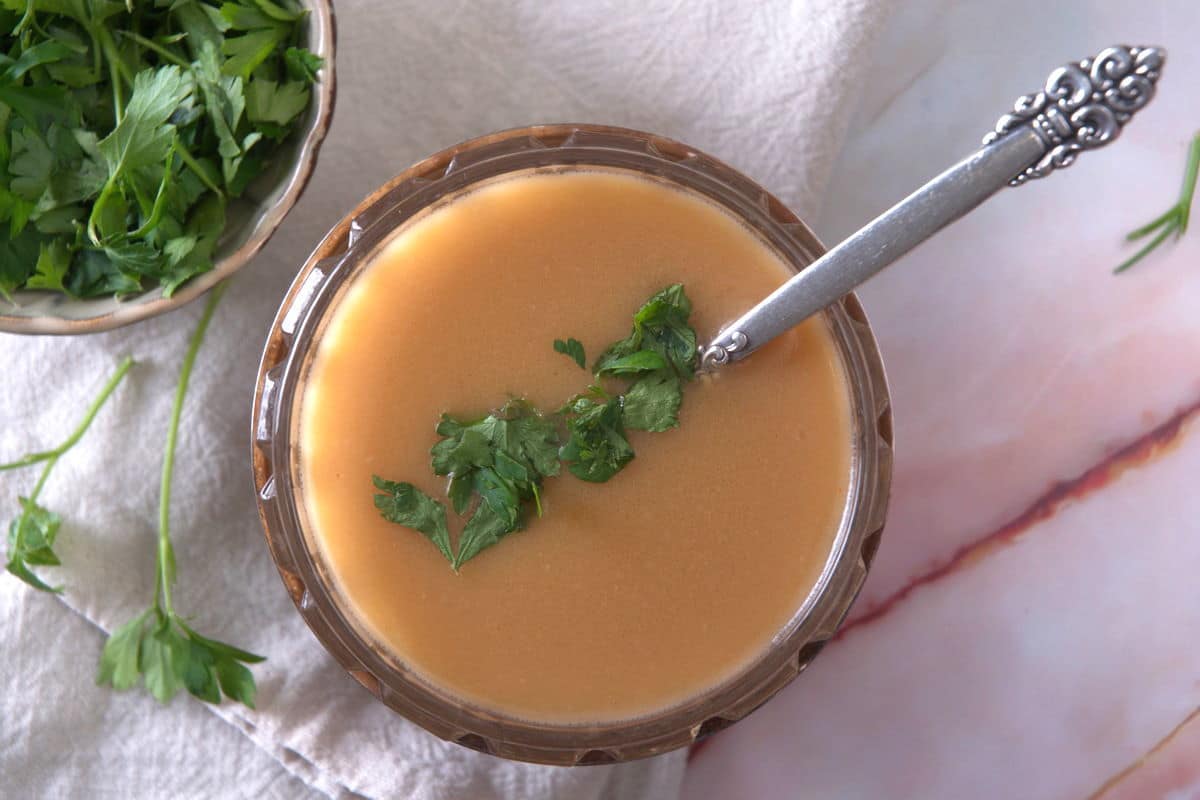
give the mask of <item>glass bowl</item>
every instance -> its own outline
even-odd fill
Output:
[[[500,757],[556,765],[612,763],[656,755],[695,742],[745,717],[802,672],[836,631],[858,593],[880,541],[885,518],[892,463],[890,400],[880,355],[859,301],[851,294],[822,312],[842,360],[852,406],[853,442],[849,488],[837,536],[818,583],[766,650],[739,674],[680,705],[629,720],[582,725],[535,722],[509,717],[462,700],[417,677],[395,656],[380,649],[349,612],[307,532],[298,469],[296,405],[330,309],[393,231],[420,211],[477,182],[520,170],[568,165],[593,165],[649,173],[705,195],[746,223],[788,264],[800,270],[824,251],[812,232],[772,195],[726,165],[683,144],[651,134],[597,125],[557,124],[503,131],[462,143],[418,163],[377,190],[333,228],[302,267],[285,298],[271,328],[260,367],[252,417],[252,453],[255,490],[266,539],[286,589],[318,639],[351,676],[386,705],[440,737]]]

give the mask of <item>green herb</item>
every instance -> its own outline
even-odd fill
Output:
[[[1159,246],[1173,233],[1177,240],[1186,232],[1200,169],[1200,133],[1197,133],[1192,140],[1188,153],[1183,182],[1178,202],[1157,218],[1126,235],[1127,241],[1136,241],[1153,233],[1158,232],[1144,247],[1114,269],[1114,273],[1120,273],[1134,265]]]
[[[661,433],[677,426],[682,397],[682,382],[693,379],[698,361],[696,333],[689,323],[691,303],[681,284],[674,284],[655,294],[635,314],[630,335],[608,347],[593,367],[598,381],[605,377],[624,377],[635,379],[620,398],[608,399],[600,386],[590,387],[589,394],[573,399],[567,423],[570,439],[559,453],[575,477],[594,482],[605,482],[622,469],[635,455],[625,436],[625,427]]]
[[[171,489],[179,426],[192,369],[209,324],[226,285],[221,283],[211,292],[183,360],[172,409],[164,455],[160,492],[154,605],[111,634],[103,649],[97,675],[97,683],[110,685],[121,690],[131,688],[141,680],[149,692],[161,702],[167,702],[183,689],[205,702],[220,703],[222,695],[254,708],[256,688],[253,676],[245,665],[263,661],[263,657],[197,634],[174,609],[172,591],[176,576],[176,562],[170,534],[170,511]]]
[[[629,369],[629,359],[645,352],[657,353],[679,376],[689,379],[694,375],[698,360],[696,334],[688,323],[692,306],[680,283],[661,290],[644,304],[635,316],[633,329],[630,336],[613,344],[598,358],[593,370],[599,376],[626,373],[632,371],[654,371],[664,364],[645,364],[634,370]]]
[[[559,474],[557,426],[525,401],[513,399],[498,411],[476,421],[462,422],[445,414],[436,429],[442,438],[431,450],[433,473],[450,478],[447,493],[457,515],[465,514],[475,502],[475,511],[461,534],[457,555],[450,546],[445,507],[408,483],[398,483],[374,477],[374,484],[383,493],[375,495],[375,504],[385,518],[421,532],[435,544],[456,570],[466,561],[507,534],[521,529],[525,508],[530,502],[542,514],[540,495],[543,479]]]
[[[187,280],[212,268],[215,245],[225,227],[227,204],[265,171],[306,107],[323,60],[298,46],[304,13],[292,0],[247,0],[219,3],[203,0],[128,4],[105,0],[0,0],[0,91],[0,297],[10,300],[12,291],[29,289],[59,292],[78,297],[131,294],[157,286],[168,296]]]
[[[553,347],[556,352],[566,355],[575,361],[580,368],[586,369],[586,357],[583,344],[578,340],[573,338],[569,338],[565,341],[558,339],[554,340]]]
[[[409,483],[399,483],[374,477],[374,485],[383,493],[375,495],[375,505],[386,520],[420,531],[434,543],[446,558],[453,563],[455,558],[451,548],[445,506]]]
[[[663,432],[678,426],[678,415],[682,400],[682,385],[679,376],[672,371],[663,369],[639,378],[624,395],[623,420],[626,426],[630,428],[654,432]]]
[[[576,478],[595,483],[607,482],[636,456],[625,428],[662,432],[677,426],[684,381],[692,379],[697,365],[696,334],[688,323],[692,305],[678,283],[656,294],[635,314],[633,331],[628,338],[612,344],[595,364],[594,383],[547,416],[523,399],[511,399],[498,411],[475,421],[462,421],[444,414],[435,431],[442,438],[431,450],[433,473],[448,478],[447,494],[455,513],[462,516],[475,507],[459,538],[457,553],[451,545],[445,506],[408,483],[399,483],[374,476],[375,504],[385,519],[414,529],[430,539],[457,572],[464,563],[523,526],[532,506],[541,517],[544,480],[559,474],[562,461]],[[582,367],[586,362],[583,345],[574,338],[554,341],[554,350],[574,359]],[[604,381],[628,380],[623,392],[610,392]]]
[[[133,364],[132,358],[126,357],[119,364],[116,370],[93,401],[79,425],[64,442],[54,449],[29,454],[16,461],[0,465],[0,472],[44,463],[39,479],[28,496],[18,498],[21,510],[8,527],[8,555],[6,567],[9,572],[36,589],[58,593],[62,587],[51,588],[30,569],[34,566],[56,566],[61,563],[53,548],[61,524],[60,516],[38,505],[38,498],[58,460],[77,444],[87,430],[101,408],[115,390]]]
[[[606,482],[624,467],[636,454],[625,436],[621,398],[615,397],[603,402],[597,402],[587,399],[579,399],[571,409],[572,416],[568,424],[570,439],[559,451],[560,458],[569,464],[569,471],[578,478],[591,482]]]

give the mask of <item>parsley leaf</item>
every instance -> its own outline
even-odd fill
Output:
[[[299,81],[288,81],[280,84],[266,78],[254,78],[249,81],[246,94],[247,115],[252,122],[269,123],[280,126],[287,125],[299,116],[309,104],[309,90],[306,83]]]
[[[147,611],[114,631],[106,642],[102,652],[97,679],[97,684],[108,684],[119,690],[129,689],[136,685],[140,675],[140,652],[143,627],[147,618],[151,612]]]
[[[444,438],[431,449],[433,472],[438,475],[460,476],[474,469],[495,465],[498,454],[504,454],[526,470],[528,482],[555,475],[559,472],[557,453],[559,439],[556,425],[524,400],[512,399],[496,413],[472,423],[463,423],[445,414],[436,430]]]
[[[516,529],[505,515],[498,514],[489,503],[481,503],[466,525],[460,538],[458,555],[452,564],[457,571],[463,563],[479,554],[483,550],[497,543],[506,535]]]
[[[574,338],[570,338],[565,341],[558,339],[554,340],[553,347],[556,352],[566,355],[574,360],[580,368],[586,368],[586,357],[584,347],[580,341]]]
[[[99,141],[98,148],[109,170],[109,182],[114,181],[129,171],[161,162],[165,159],[175,133],[175,127],[167,122],[169,118],[195,87],[192,78],[175,65],[155,70],[144,70],[135,75],[132,95],[122,118],[112,132]]]
[[[218,152],[222,160],[222,174],[227,185],[232,181],[245,154],[262,136],[249,133],[243,141],[239,141],[236,134],[246,107],[242,77],[222,75],[216,47],[209,41],[203,45],[194,69],[197,84],[204,100],[205,109],[218,140]]]
[[[61,518],[28,498],[20,497],[19,501],[23,512],[10,523],[8,539],[9,555],[6,567],[9,572],[34,588],[44,591],[59,593],[62,587],[52,588],[35,575],[28,567],[33,566],[58,566],[61,562],[52,549],[61,523]]]
[[[654,432],[662,432],[678,426],[678,414],[682,401],[682,391],[680,379],[673,371],[664,369],[642,377],[636,381],[624,395],[623,422],[630,428]]]
[[[600,356],[593,370],[599,375],[610,374],[615,365],[638,351],[649,350],[660,354],[681,377],[690,379],[694,374],[698,361],[696,334],[687,321],[691,312],[691,304],[681,284],[674,284],[655,294],[635,315],[633,329],[630,336],[613,344]]]
[[[95,682],[120,690],[133,689],[141,680],[152,695],[161,702],[168,702],[182,689],[205,702],[220,703],[222,694],[253,709],[256,689],[252,674],[243,664],[262,662],[262,657],[201,636],[176,615],[154,606],[112,633],[103,648]]]
[[[282,27],[271,27],[251,31],[240,36],[228,38],[221,45],[222,53],[228,57],[221,70],[228,75],[240,76],[244,80],[249,80],[252,73],[268,59],[271,55],[287,38],[287,29]]]
[[[635,455],[633,448],[625,437],[621,401],[618,397],[603,403],[594,403],[585,400],[578,402],[573,410],[576,416],[569,422],[570,439],[560,450],[560,458],[567,463],[569,471],[578,478],[591,482],[605,482],[622,469]]]
[[[621,376],[634,375],[661,370],[668,366],[667,360],[661,355],[653,350],[639,350],[626,355],[612,358],[598,371],[600,375]]]
[[[451,477],[446,491],[455,512],[463,516],[475,502],[476,508],[460,535],[457,554],[451,546],[443,504],[428,497],[408,483],[398,483],[374,476],[374,484],[385,493],[375,495],[375,505],[386,519],[421,532],[436,545],[457,572],[461,565],[503,537],[521,528],[524,509],[531,502],[541,515],[541,487],[545,478],[559,474],[558,450],[560,441],[557,424],[524,400],[510,399],[498,412],[468,423],[444,414],[435,431],[442,438],[430,449],[433,473]]]
[[[311,84],[315,83],[319,72],[324,65],[324,59],[302,48],[290,47],[285,51],[284,60],[288,75],[295,80],[301,80]]]
[[[48,289],[56,291],[66,291],[61,279],[66,277],[67,270],[71,268],[71,253],[68,253],[66,243],[60,239],[56,239],[47,243],[42,243],[42,250],[37,256],[37,264],[34,268],[34,274],[24,283],[31,289]]]
[[[447,492],[456,513],[462,515],[468,510],[474,497],[479,497],[478,507],[461,534],[457,556],[451,559],[455,569],[503,536],[520,529],[523,507],[531,501],[542,514],[540,493],[543,479],[559,474],[559,435],[557,425],[524,400],[512,399],[497,412],[474,422],[464,423],[444,414],[436,432],[444,438],[431,449],[433,473],[451,477]]]
[[[453,563],[455,559],[451,549],[445,506],[409,483],[397,483],[374,476],[373,480],[376,488],[381,491],[375,495],[375,504],[385,519],[419,531],[432,541],[447,559]]]

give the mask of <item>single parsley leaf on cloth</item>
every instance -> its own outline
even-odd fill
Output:
[[[114,631],[110,636],[103,649],[97,677],[98,684],[107,684],[118,690],[126,690],[136,685],[140,676],[140,657],[141,641],[144,624],[151,611],[147,611]]]
[[[51,587],[30,570],[30,566],[58,566],[61,562],[52,549],[61,523],[59,515],[49,511],[28,498],[20,497],[19,501],[23,512],[10,523],[8,538],[9,556],[6,568],[9,572],[37,590],[58,593],[62,587]]]
[[[572,338],[566,340],[556,339],[553,343],[553,347],[556,352],[566,355],[575,361],[580,368],[586,369],[586,357],[584,347],[579,340]]]
[[[119,363],[117,368],[88,408],[81,422],[62,444],[52,450],[30,453],[15,461],[0,464],[0,471],[15,470],[39,464],[43,465],[39,478],[28,496],[17,498],[22,512],[11,521],[8,530],[8,552],[6,570],[34,588],[42,591],[59,592],[61,587],[50,587],[29,568],[33,566],[56,566],[61,563],[53,548],[61,523],[60,517],[39,504],[38,499],[59,459],[78,443],[102,407],[118,386],[133,364],[132,358],[126,357]]]
[[[384,518],[391,522],[409,527],[425,535],[452,564],[456,562],[451,547],[445,507],[441,502],[434,500],[410,483],[392,482],[376,476],[372,479],[379,492],[375,496],[375,504]]]
[[[252,674],[244,665],[263,661],[262,657],[202,636],[193,630],[177,616],[156,607],[147,610],[112,633],[104,646],[98,666],[96,681],[98,685],[108,685],[117,690],[127,690],[143,682],[147,690],[160,702],[168,702],[183,689],[204,702],[219,703],[223,692],[230,699],[254,708],[256,689]]]
[[[254,708],[256,689],[253,676],[245,664],[262,662],[262,657],[198,634],[174,608],[173,589],[176,577],[176,563],[170,531],[170,502],[178,432],[192,369],[216,307],[228,284],[223,282],[210,292],[199,322],[189,341],[181,367],[168,426],[161,474],[154,599],[152,605],[125,625],[112,632],[102,651],[95,682],[120,690],[132,688],[140,681],[157,700],[166,703],[183,689],[204,702],[219,703],[222,696]]]

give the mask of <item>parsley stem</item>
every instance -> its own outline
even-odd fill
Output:
[[[108,62],[113,99],[114,114],[114,118],[118,123],[124,116],[124,102],[119,77],[114,62],[110,59]]]
[[[107,25],[101,24],[96,26],[98,38],[102,45],[106,57],[126,84],[132,86],[134,82],[134,77],[122,56]]]
[[[163,176],[155,199],[143,223],[139,228],[129,235],[130,238],[141,238],[146,236],[159,224],[166,206],[167,196],[167,190],[170,184],[172,159],[168,158],[165,163]],[[173,148],[178,139],[177,135],[173,142]],[[143,200],[139,193],[139,203]]]
[[[180,157],[184,164],[190,168],[205,185],[208,188],[219,196],[223,198],[224,194],[220,187],[215,184],[207,173],[182,142],[177,138],[175,144],[175,151]]]
[[[103,247],[103,242],[98,227],[97,220],[101,219],[103,209],[112,193],[117,189],[115,176],[110,176],[95,201],[88,218],[86,229],[89,238],[96,247]]]
[[[14,524],[16,533],[10,545],[10,553],[21,553],[24,545],[25,519],[34,507],[52,471],[61,456],[67,452],[79,441],[103,406],[134,363],[130,356],[126,356],[119,364],[117,369],[89,407],[83,419],[72,434],[63,443],[53,450],[30,454],[17,461],[0,465],[0,471],[28,466],[44,461],[45,465],[34,487],[22,505],[22,511]]]
[[[1127,234],[1126,241],[1135,241],[1147,235],[1166,223],[1173,221],[1177,214],[1178,207],[1172,207],[1161,215],[1145,225]]]
[[[133,79],[107,27],[103,24],[88,26],[89,33],[107,61],[112,92],[115,122],[119,123],[124,116],[124,98],[122,88],[122,79],[132,87]]]
[[[1186,231],[1189,219],[1192,204],[1196,190],[1198,177],[1200,177],[1200,131],[1193,138],[1190,147],[1179,206],[1180,212],[1179,235]]]
[[[196,328],[191,337],[181,368],[172,408],[164,454],[160,490],[157,558],[158,578],[156,585],[156,607],[161,597],[163,608],[167,614],[174,615],[171,592],[174,569],[174,560],[169,527],[171,487],[179,427],[184,400],[195,360],[214,312],[225,290],[227,284],[223,281],[211,290]]]
[[[1190,144],[1179,199],[1175,205],[1153,220],[1129,233],[1126,237],[1127,241],[1135,241],[1158,229],[1158,234],[1146,245],[1114,269],[1114,273],[1121,273],[1139,261],[1160,245],[1173,233],[1177,240],[1186,231],[1200,171],[1200,131],[1193,136]]]
[[[134,363],[132,357],[127,356],[120,361],[116,370],[88,409],[82,421],[72,434],[59,446],[51,450],[29,454],[16,461],[0,465],[0,471],[21,468],[45,461],[54,460],[66,453],[79,441],[90,425],[101,408],[108,399]],[[37,488],[32,495],[36,498]]]
[[[1157,247],[1169,236],[1178,229],[1175,225],[1167,225],[1148,243],[1133,255],[1114,269],[1114,273],[1120,273],[1128,269]]]
[[[119,30],[119,35],[130,39],[142,46],[154,52],[161,58],[168,62],[186,69],[190,68],[190,64],[172,53],[168,50],[155,42],[133,31]]]
[[[35,0],[27,0],[24,12],[22,18],[12,32],[12,36],[17,36],[23,32],[25,28],[33,24],[35,20],[35,8],[36,4]]]

